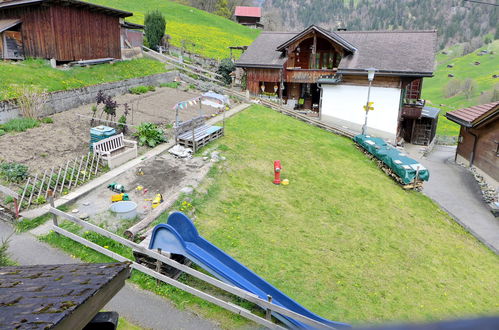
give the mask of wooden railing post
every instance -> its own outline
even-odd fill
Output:
[[[54,198],[54,194],[52,190],[50,189],[49,188],[48,195],[48,199],[51,207],[54,208],[55,208]],[[58,227],[58,222],[57,215],[54,213],[52,213],[52,217],[53,223],[54,226]]]
[[[161,269],[161,261],[157,259],[156,262],[156,272],[160,273]],[[161,256],[162,251],[162,250],[163,249],[159,248],[158,247],[157,251]],[[156,280],[158,285],[160,285],[161,281],[158,279]]]
[[[271,309],[267,308],[266,310],[266,314],[265,318],[270,321],[271,321],[271,311],[272,313]],[[271,295],[267,295],[267,299],[269,303],[272,303],[272,297]]]

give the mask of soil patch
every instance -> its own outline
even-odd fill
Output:
[[[85,154],[89,149],[90,120],[79,117],[78,114],[90,116],[92,104],[87,104],[52,116],[54,124],[42,124],[38,127],[22,132],[0,136],[0,161],[15,162],[27,165],[32,173],[38,173],[55,165],[63,165],[66,161]],[[178,102],[199,96],[201,92],[192,90],[186,91],[164,87],[150,93],[139,95],[127,94],[113,98],[120,104],[127,103],[132,109],[128,119],[128,124],[138,125],[142,122],[151,122],[162,125],[171,124],[175,119],[175,111],[171,108]],[[180,119],[184,121],[199,115],[199,110],[194,106],[179,112]],[[203,115],[210,116],[216,113],[217,109],[203,105]],[[123,107],[118,108],[116,119],[122,115]]]

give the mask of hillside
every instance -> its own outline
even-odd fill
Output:
[[[268,27],[278,30],[286,29],[299,29],[315,23],[326,28],[335,29],[339,27],[345,27],[350,30],[410,29],[437,29],[439,33],[439,48],[462,42],[469,42],[468,49],[472,50],[482,45],[485,35],[496,32],[496,37],[498,33],[496,28],[499,14],[499,7],[455,0],[338,0],[334,1],[326,0],[307,1],[303,0],[265,0],[264,5],[264,15],[271,16],[266,18],[264,23],[269,22]]]
[[[133,12],[134,16],[126,19],[134,23],[143,24],[144,16],[147,11],[158,10],[162,12],[165,17],[167,22],[166,31],[171,37],[171,43],[175,46],[181,47],[183,39],[194,44],[187,44],[187,50],[207,57],[219,59],[229,57],[229,46],[238,46],[249,45],[258,35],[260,31],[245,27],[225,18],[194,8],[179,4],[175,2],[163,0],[91,0],[91,2],[128,11]]]
[[[437,54],[437,61],[438,65],[433,78],[424,80],[423,89],[423,98],[430,101],[433,105],[442,109],[441,115],[448,111],[468,106],[490,102],[495,88],[499,90],[499,78],[493,78],[493,75],[499,75],[499,40],[496,40],[490,44],[475,51],[470,54],[458,57],[455,55],[461,53],[463,45],[456,45]],[[442,117],[439,121],[438,130],[437,134],[444,135],[458,135],[459,126]],[[475,90],[471,92],[468,99],[463,89],[464,81],[469,78],[475,82]],[[450,97],[445,97],[453,87],[457,93]],[[488,54],[477,55],[483,50],[487,50]],[[450,73],[455,77],[448,77]],[[474,64],[479,61],[479,65]],[[449,64],[451,68],[447,67]]]

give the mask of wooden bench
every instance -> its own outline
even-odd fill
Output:
[[[128,140],[124,139],[123,133],[115,135],[97,142],[93,144],[93,149],[96,154],[101,156],[105,160],[106,160],[110,169],[114,168],[138,156],[137,145],[137,141]]]
[[[212,141],[224,135],[224,128],[220,126],[209,126],[205,124],[205,120],[204,116],[200,116],[179,124],[176,128],[176,143],[181,145],[187,148],[191,148],[195,152],[200,148]]]

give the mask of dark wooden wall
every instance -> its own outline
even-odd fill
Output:
[[[260,86],[260,82],[271,82],[276,83],[280,82],[280,69],[272,69],[250,68],[246,68],[247,78],[247,89],[253,94],[259,94],[261,91]]]
[[[36,5],[0,10],[0,18],[17,18],[22,19],[21,29],[25,55],[27,57],[54,58],[59,61],[71,61],[109,57],[116,58],[121,58],[120,32],[119,18],[101,13],[71,6],[51,5]]]
[[[462,142],[459,143],[457,149],[457,153],[468,161],[471,161],[471,155],[473,148],[474,138],[470,133],[470,132],[478,136],[478,140],[476,144],[474,160],[473,165],[479,168],[496,180],[499,180],[499,158],[496,153],[497,151],[497,142],[499,142],[499,118],[496,117],[495,121],[479,129],[469,129],[467,130],[461,126],[460,136],[462,136]]]

